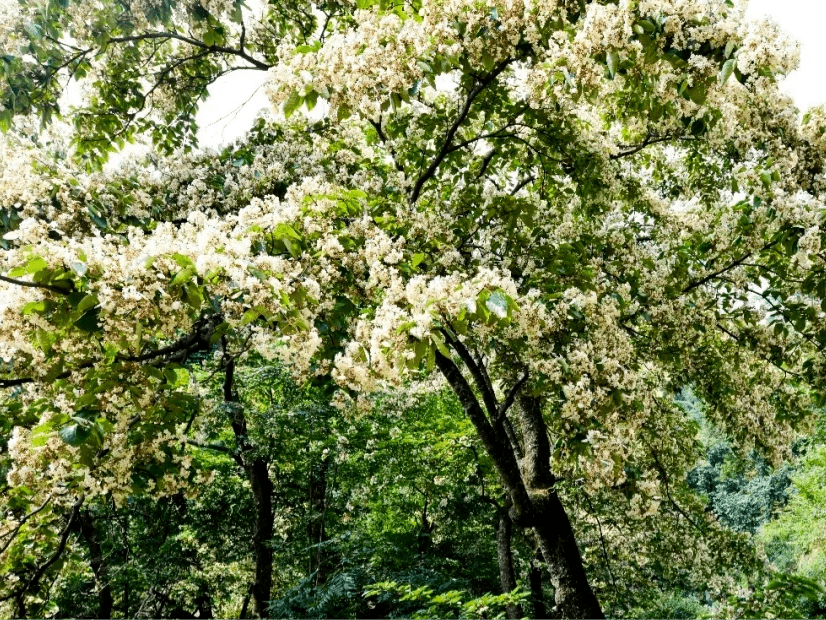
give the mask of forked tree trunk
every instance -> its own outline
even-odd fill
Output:
[[[550,469],[550,450],[539,398],[519,397],[518,415],[522,433],[522,447],[514,446],[506,433],[504,412],[498,409],[491,388],[483,369],[469,356],[460,343],[451,343],[468,366],[483,397],[485,410],[480,404],[472,388],[453,361],[439,352],[435,352],[436,363],[458,398],[497,470],[512,502],[510,516],[515,525],[534,533],[546,564],[555,590],[553,615],[565,618],[604,618],[601,608],[589,584],[568,517],[553,487],[555,480]],[[516,450],[522,458],[517,461]]]
[[[540,550],[546,562],[555,591],[556,613],[564,618],[603,618],[601,608],[588,582],[580,554],[570,522],[554,488],[555,479],[550,468],[550,446],[542,413],[540,399],[523,395],[518,401],[517,413],[522,433],[522,448],[524,455],[522,462],[522,477],[531,498],[534,514],[533,527]]]

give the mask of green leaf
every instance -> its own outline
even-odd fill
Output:
[[[31,39],[36,39],[41,37],[41,29],[39,25],[32,22],[28,22],[24,27],[25,32],[28,34]]]
[[[38,256],[35,256],[30,259],[26,265],[13,269],[9,274],[10,277],[17,277],[29,274],[33,274],[48,267],[48,265],[44,259]]]
[[[351,116],[352,114],[350,107],[345,104],[341,104],[338,108],[336,114],[336,118],[338,122],[345,120]]]
[[[703,84],[697,84],[687,89],[687,93],[691,101],[698,105],[702,105],[705,103],[707,96],[707,92]]]
[[[64,442],[72,446],[77,447],[83,444],[91,436],[91,430],[77,423],[61,428],[58,432],[58,434]]]
[[[258,311],[254,309],[247,309],[242,316],[239,326],[243,326],[248,324],[256,320],[260,315]]]
[[[491,71],[495,65],[495,61],[493,57],[490,53],[487,48],[484,48],[482,52],[482,63],[486,71]]]
[[[304,99],[297,91],[293,91],[285,102],[283,110],[286,118],[290,118],[295,111],[302,105]]]
[[[98,428],[102,434],[108,433],[113,431],[115,427],[109,420],[103,417],[99,417],[95,423]]]
[[[230,327],[227,322],[221,322],[215,329],[212,334],[210,338],[210,344],[213,345],[224,335],[228,332]]]
[[[431,335],[431,339],[436,349],[445,357],[450,358],[450,353],[445,344],[444,338],[441,334],[437,332],[433,332]]]
[[[31,436],[31,445],[34,447],[41,447],[47,443],[52,433],[55,419],[53,418],[45,423],[39,425],[32,429]]]
[[[315,106],[319,97],[319,93],[315,90],[311,90],[305,97],[305,102],[308,110],[312,110]]]
[[[42,314],[46,309],[46,301],[33,301],[24,305],[20,312],[25,316],[34,313]]]
[[[77,306],[76,310],[80,313],[84,313],[98,304],[98,300],[97,296],[93,294],[88,295],[84,296]]]
[[[396,333],[402,333],[406,331],[408,331],[414,327],[415,327],[416,323],[415,321],[407,321],[399,326],[396,330]]]
[[[181,268],[191,268],[192,270],[196,270],[196,266],[193,260],[189,257],[182,254],[176,253],[171,256]],[[147,267],[151,266],[147,263]]]
[[[719,80],[721,85],[726,83],[726,82],[734,71],[736,64],[736,60],[732,58],[726,61],[723,65],[720,73]]]
[[[203,303],[203,298],[200,287],[199,287],[193,282],[189,282],[185,288],[185,297],[186,301],[193,309],[198,310]]]
[[[616,75],[619,64],[619,55],[617,51],[613,50],[607,53],[606,62],[609,72],[611,78],[613,79]]]
[[[170,283],[171,286],[175,286],[183,284],[189,282],[193,277],[197,273],[193,267],[188,267],[177,273]]]
[[[488,298],[485,303],[485,305],[489,311],[501,319],[506,318],[509,314],[509,308],[508,299],[506,295],[499,291],[494,291]]]
[[[82,331],[91,333],[97,331],[99,328],[98,316],[99,318],[99,309],[94,308],[84,313],[80,318],[75,321],[74,325]]]
[[[189,381],[189,372],[184,368],[166,367],[163,372],[166,381],[172,386],[177,387],[182,387],[188,385]]]

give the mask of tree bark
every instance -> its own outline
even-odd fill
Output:
[[[556,614],[563,618],[604,618],[601,608],[588,582],[582,561],[568,517],[555,492],[549,492],[547,497],[535,501],[537,519],[533,529],[550,574],[551,581],[555,591],[554,595]]]
[[[506,594],[512,592],[516,586],[511,545],[512,533],[512,523],[507,511],[500,511],[497,538],[497,551],[500,580],[502,591]],[[512,619],[522,618],[523,614],[519,606],[515,605],[506,605],[507,618]]]
[[[555,480],[550,468],[550,448],[539,399],[523,396],[519,398],[518,416],[522,434],[521,460],[517,457],[505,430],[505,411],[499,411],[488,382],[478,378],[484,371],[478,367],[471,368],[478,389],[483,393],[487,416],[475,393],[455,363],[437,350],[435,354],[436,364],[458,398],[494,464],[512,501],[510,516],[514,524],[535,534],[555,589],[555,615],[565,618],[604,618],[601,608],[590,586],[568,517],[553,487]],[[463,358],[467,357],[466,351],[458,351]]]
[[[98,531],[91,516],[88,511],[84,511],[79,514],[78,522],[81,534],[88,548],[90,555],[90,565],[97,581],[99,606],[97,618],[110,619],[112,614],[113,598],[109,582],[108,569],[104,561],[103,554],[98,535]]]
[[[427,495],[424,495],[424,503],[420,519],[420,528],[417,536],[418,552],[420,556],[423,556],[430,551],[432,544],[432,532],[435,525],[429,520],[428,513],[429,499]]]
[[[522,395],[519,399],[518,416],[522,433],[523,445],[522,476],[533,504],[534,514],[533,529],[536,535],[538,544],[547,565],[555,592],[556,613],[565,618],[604,618],[603,613],[587,579],[581,557],[569,519],[554,489],[555,478],[550,468],[550,447],[539,398]]]

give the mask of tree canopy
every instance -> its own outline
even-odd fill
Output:
[[[779,465],[825,403],[826,275],[822,236],[826,110],[800,114],[776,84],[797,62],[796,48],[770,23],[744,21],[744,5],[727,0],[374,0],[241,2],[234,0],[94,2],[24,0],[5,20],[0,82],[2,142],[0,347],[5,479],[0,564],[8,578],[0,594],[16,615],[47,613],[49,587],[82,537],[98,584],[112,584],[100,548],[115,545],[115,523],[142,501],[134,527],[152,529],[151,511],[179,511],[168,522],[191,562],[254,562],[252,585],[224,596],[246,601],[233,614],[306,613],[325,586],[364,589],[374,608],[393,597],[421,602],[428,614],[481,614],[496,604],[511,618],[541,603],[542,583],[527,593],[517,588],[512,547],[532,581],[547,582],[549,612],[559,617],[595,617],[630,609],[621,598],[652,578],[689,590],[705,583],[721,597],[737,585],[725,577],[748,538],[721,525],[685,480],[703,454],[697,415],[675,398],[689,387],[709,423],[742,458]],[[418,554],[431,554],[432,518],[445,483],[468,524],[453,523],[453,543],[476,535],[484,505],[495,512],[497,544],[459,554],[498,566],[501,594],[477,584],[464,592],[369,570],[357,578],[332,560],[363,552],[333,548],[323,514],[354,515],[327,491],[361,498],[367,531],[383,532],[393,513],[419,512]],[[240,70],[266,71],[273,109],[244,138],[217,152],[197,149],[196,110],[221,75]],[[203,548],[203,512],[216,509],[198,493],[246,502],[246,530],[253,559]],[[273,556],[281,536],[309,581],[274,606]],[[347,474],[347,445],[383,441],[398,463],[391,473],[366,462]],[[352,481],[384,477],[407,498],[403,507]],[[106,166],[108,156],[136,140],[150,150]],[[158,565],[144,600],[162,601],[164,566]],[[330,483],[336,458],[347,485]],[[204,598],[190,590],[188,601],[206,612]]]

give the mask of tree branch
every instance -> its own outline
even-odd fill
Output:
[[[649,132],[645,139],[640,143],[636,145],[618,145],[622,147],[630,147],[628,150],[612,155],[609,158],[613,160],[632,155],[638,153],[646,147],[653,144],[674,140],[692,141],[697,139],[691,137],[679,135],[670,135],[660,136]]]
[[[169,346],[137,356],[127,355],[117,355],[115,360],[123,362],[141,363],[151,361],[158,364],[184,360],[191,354],[196,352],[211,349],[210,337],[218,323],[219,315],[212,315],[196,323],[194,331]],[[8,388],[35,382],[39,379],[32,377],[22,377],[10,379],[0,379],[0,389]],[[100,360],[91,360],[82,363],[56,376],[54,380],[68,378],[74,372],[95,366]]]
[[[526,370],[522,377],[511,387],[504,400],[499,407],[497,413],[497,420],[504,418],[505,415],[510,407],[513,403],[519,391],[529,377],[529,372]]]
[[[16,590],[14,597],[17,598],[18,611],[25,611],[24,599],[25,594],[29,592],[34,588],[39,585],[40,580],[48,569],[58,560],[65,550],[70,535],[72,531],[73,524],[85,499],[85,495],[81,495],[73,505],[69,518],[61,534],[58,546],[54,553],[42,564],[38,567],[32,577],[25,582],[21,589]],[[20,615],[24,616],[27,614],[23,613]]]
[[[485,415],[471,387],[459,369],[453,361],[436,350],[435,355],[435,363],[451,387],[473,425],[499,473],[508,491],[514,500],[514,507],[520,514],[524,514],[531,509],[531,503],[522,481],[519,466],[510,447],[497,434]]]
[[[476,97],[502,73],[513,60],[509,58],[501,62],[482,80],[470,91],[458,116],[448,130],[443,144],[439,152],[429,166],[421,175],[416,182],[411,193],[410,204],[415,203],[418,199],[425,183],[434,176],[439,166],[450,151],[453,138],[466,118]]]
[[[251,56],[242,49],[213,45],[207,45],[202,41],[176,33],[170,32],[152,32],[141,34],[110,38],[106,43],[101,50],[101,54],[110,43],[118,43],[135,42],[143,40],[158,39],[172,39],[180,41],[207,51],[234,55],[244,59],[256,68],[260,70],[268,70],[270,65]]]
[[[65,296],[70,294],[74,291],[65,289],[56,286],[45,284],[11,278],[6,276],[0,275],[0,281],[2,281],[20,286],[27,287],[44,289]],[[68,279],[67,282],[71,282]]]
[[[756,252],[748,252],[720,269],[698,280],[691,282],[681,292],[686,293],[706,283],[724,273],[743,264],[747,259]],[[772,247],[781,241],[778,239],[764,245],[758,252],[762,252]]]
[[[488,376],[484,369],[484,366],[476,362],[466,347],[457,339],[452,338],[444,329],[442,332],[447,340],[451,345],[468,368],[472,375],[475,383],[482,394],[482,398],[491,420],[497,419],[498,408],[497,401]]]
[[[43,510],[50,502],[53,496],[49,494],[44,502],[36,509],[23,517],[14,529],[3,535],[9,537],[8,541],[0,549],[0,555],[10,546],[22,526],[30,519]]]
[[[225,453],[229,455],[234,455],[235,451],[223,445],[214,443],[208,444],[187,438],[186,442],[188,445],[192,445],[203,449],[207,449]]]

